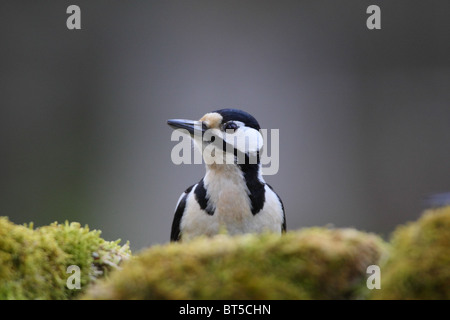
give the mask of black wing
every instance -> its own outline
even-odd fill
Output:
[[[188,189],[187,188],[180,198],[176,208],[172,225],[171,232],[170,240],[173,241],[179,241],[181,238],[181,233],[180,226],[181,220],[185,210],[187,196],[195,185],[191,185]]]
[[[274,192],[278,199],[281,205],[283,213],[283,220],[281,228],[282,226],[282,231],[283,233],[286,232],[286,217],[285,212],[284,205],[280,197],[279,196],[270,185],[266,183],[267,186]]]

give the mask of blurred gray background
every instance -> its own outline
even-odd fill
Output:
[[[253,114],[264,128],[280,128],[280,169],[277,175],[265,177],[283,199],[287,213],[288,229],[331,224],[337,227],[355,227],[387,236],[397,225],[416,218],[422,213],[424,196],[450,190],[450,1],[275,1],[32,1],[2,0],[0,8],[0,214],[17,223],[33,222],[38,226],[57,221],[76,221],[102,231],[103,238],[129,240],[134,250],[168,241],[174,208],[181,192],[203,176],[204,165],[174,165],[169,156],[175,143],[170,140],[171,130],[166,124],[168,118],[200,118],[205,112],[224,107],[241,108]],[[80,5],[82,30],[70,31],[66,28],[66,8],[71,4]],[[366,9],[371,3],[381,6],[381,30],[366,29]]]

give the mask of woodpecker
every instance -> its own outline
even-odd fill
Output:
[[[202,153],[206,168],[206,174],[199,182],[186,189],[181,195],[176,206],[170,237],[170,241],[181,241],[188,240],[201,235],[212,236],[223,231],[231,235],[250,233],[272,232],[281,233],[286,231],[286,221],[284,207],[280,198],[271,187],[264,180],[261,173],[260,155],[263,145],[263,138],[259,131],[260,127],[256,119],[248,113],[237,109],[220,109],[206,114],[198,121],[179,119],[168,119],[168,125],[174,129],[185,129]]]

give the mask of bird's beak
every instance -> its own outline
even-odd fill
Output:
[[[191,136],[194,136],[195,134],[202,135],[207,129],[206,125],[201,121],[197,121],[181,119],[169,119],[167,122],[168,125],[174,129],[184,129],[188,131]]]

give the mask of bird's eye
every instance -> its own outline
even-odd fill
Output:
[[[237,128],[238,130],[238,126],[236,123],[232,122],[229,122],[224,125],[224,129],[225,131],[228,130],[232,130],[234,132]]]

